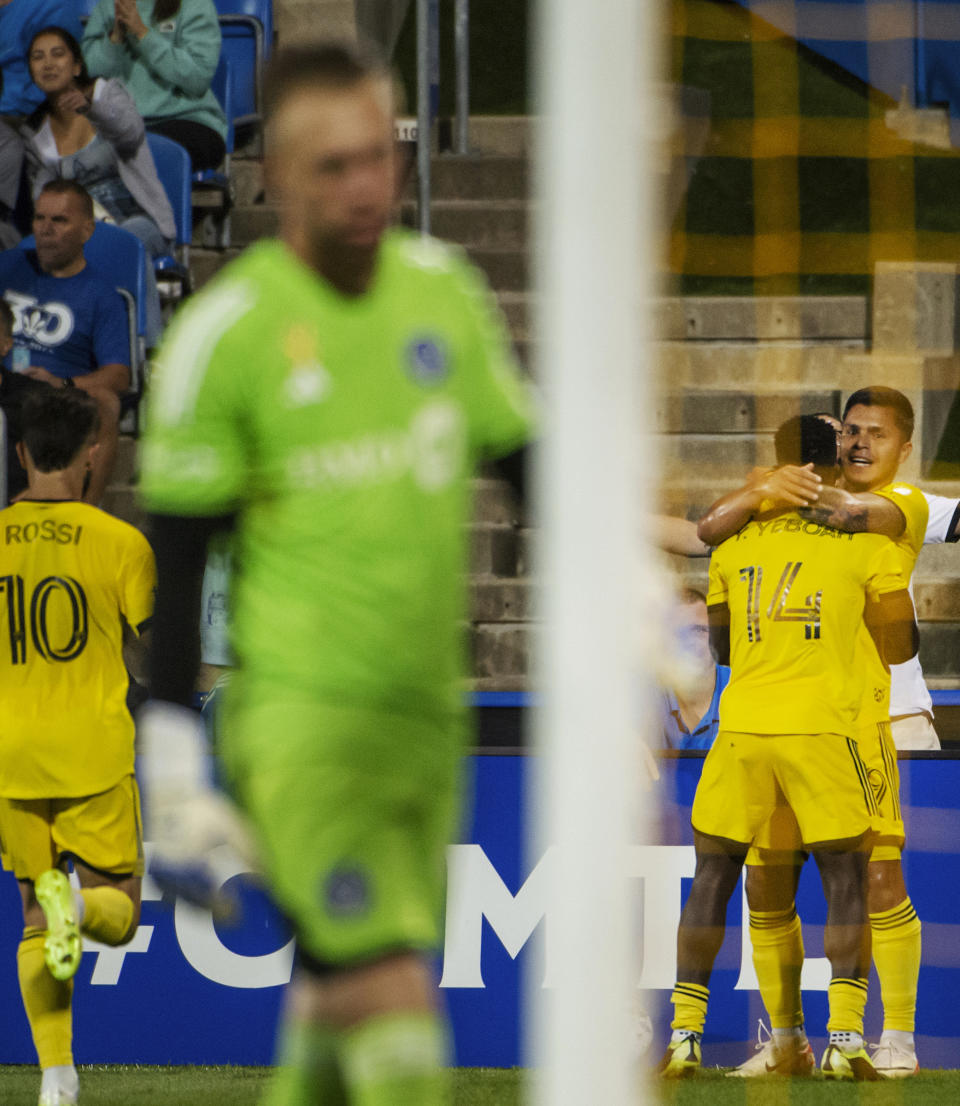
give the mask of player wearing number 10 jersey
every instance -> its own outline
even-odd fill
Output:
[[[133,527],[79,501],[97,427],[96,403],[79,390],[49,390],[29,398],[24,406],[22,456],[30,480],[25,499],[0,512],[0,823],[4,867],[14,872],[22,895],[24,930],[17,956],[19,984],[43,1074],[39,1106],[77,1102],[77,1077],[72,1061],[72,979],[81,955],[80,931],[108,945],[123,944],[135,933],[139,911],[142,852],[138,797],[134,775],[133,723],[125,702],[129,682],[122,655],[124,622],[138,633],[152,613],[155,580],[153,554],[144,536]],[[64,873],[71,861],[83,890],[74,894]]]

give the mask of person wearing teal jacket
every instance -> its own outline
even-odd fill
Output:
[[[119,77],[128,89],[149,130],[175,140],[188,150],[194,169],[217,168],[225,154],[226,118],[210,86],[220,56],[221,34],[213,0],[100,0],[89,19],[83,38],[83,51],[91,76]]]

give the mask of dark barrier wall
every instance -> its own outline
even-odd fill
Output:
[[[76,990],[76,1059],[82,1063],[269,1063],[282,984],[290,977],[291,948],[279,922],[260,895],[248,893],[242,928],[216,930],[209,916],[178,904],[175,909],[157,901],[148,880],[141,926],[132,944],[117,950],[91,948],[83,957]],[[472,826],[460,844],[451,847],[442,988],[453,1017],[459,1064],[506,1067],[522,1063],[519,1010],[523,971],[539,985],[550,980],[548,874],[551,852],[533,864],[523,858],[523,791],[533,760],[525,756],[493,755],[469,758],[475,781]],[[906,860],[908,886],[925,927],[918,1016],[919,1054],[924,1067],[956,1067],[960,1058],[960,1031],[953,1016],[960,970],[960,759],[920,754],[901,762],[903,804],[910,845]],[[694,866],[688,810],[702,762],[694,756],[662,761],[663,845],[633,849],[628,861],[636,889],[636,932],[643,954],[642,982],[650,989],[656,1025],[655,1054],[664,1040],[675,964],[675,925]],[[729,929],[715,973],[704,1055],[706,1064],[733,1064],[743,1059],[762,1012],[740,926],[741,901],[736,895],[729,914]],[[31,1063],[34,1059],[17,991],[15,952],[20,933],[19,896],[12,876],[0,876],[0,1035],[1,1063]],[[827,969],[822,957],[824,906],[814,871],[803,876],[800,900],[808,956],[805,1004],[809,1033],[820,1045],[825,1026]],[[867,1017],[868,1035],[880,1035],[875,977]]]

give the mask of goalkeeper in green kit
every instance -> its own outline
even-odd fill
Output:
[[[520,491],[523,445],[530,432],[531,402],[511,356],[503,325],[482,280],[455,249],[388,226],[396,193],[390,75],[349,48],[329,45],[290,49],[277,55],[266,80],[267,189],[280,205],[280,237],[251,247],[187,304],[170,327],[153,379],[140,479],[159,570],[150,702],[139,717],[149,836],[168,869],[199,863],[235,833],[234,814],[204,778],[201,727],[187,705],[194,682],[200,583],[208,539],[229,529],[233,561],[231,642],[238,666],[222,705],[218,754],[229,787],[246,817],[270,890],[296,931],[298,954],[287,1000],[278,1074],[265,1100],[270,1106],[443,1104],[446,1042],[428,957],[438,946],[445,848],[456,827],[465,734],[462,641],[471,475],[477,463],[493,459]]]

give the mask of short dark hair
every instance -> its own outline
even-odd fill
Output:
[[[843,420],[845,421],[848,413],[853,407],[859,405],[885,407],[893,410],[894,420],[906,441],[911,441],[914,428],[914,413],[911,402],[902,392],[887,386],[870,386],[853,392],[847,399],[843,412]]]
[[[77,180],[70,178],[56,178],[45,183],[40,191],[39,196],[46,193],[59,194],[72,194],[77,196],[83,205],[84,211],[88,218],[93,219],[94,215],[94,207],[92,198],[85,188]]]
[[[15,323],[14,315],[12,309],[5,299],[0,296],[0,326],[5,331],[8,336],[12,337]]]
[[[370,79],[390,79],[390,69],[375,53],[357,45],[344,42],[329,41],[318,43],[285,47],[274,54],[265,70],[263,90],[264,118],[269,120],[294,91],[308,87],[337,90],[348,89]]]
[[[41,472],[52,472],[67,468],[96,433],[99,425],[97,402],[84,391],[76,388],[65,389],[45,388],[27,395],[23,403],[21,413],[21,439],[36,468]]]
[[[796,415],[785,421],[775,433],[774,441],[777,464],[812,465],[819,468],[832,468],[838,464],[838,444],[835,429],[816,415]]]

